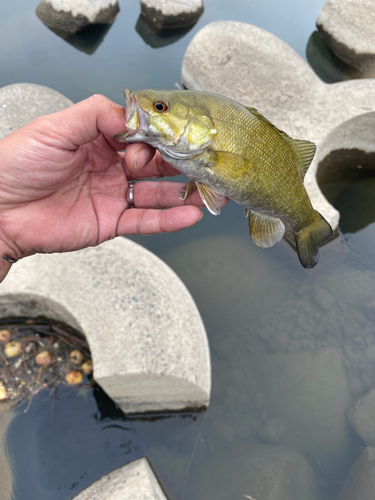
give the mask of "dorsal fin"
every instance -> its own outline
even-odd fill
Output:
[[[292,149],[296,155],[302,176],[304,177],[310,165],[315,154],[316,149],[316,145],[310,141],[304,140],[293,139],[287,134],[283,131],[279,129],[265,118],[261,113],[254,108],[250,107],[246,107],[252,114],[272,128],[276,131],[287,141],[288,141]]]

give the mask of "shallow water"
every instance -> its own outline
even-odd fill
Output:
[[[310,464],[319,487],[318,500],[329,499],[338,489],[348,469],[365,445],[346,420],[346,412],[355,400],[375,386],[375,306],[374,223],[373,204],[375,185],[373,175],[366,171],[355,179],[344,179],[324,186],[324,192],[342,214],[339,236],[320,250],[320,262],[314,270],[303,270],[293,249],[284,240],[268,251],[255,247],[249,239],[247,223],[242,208],[231,202],[224,208],[220,217],[213,217],[206,210],[201,223],[181,233],[132,238],[165,260],[185,282],[200,309],[208,334],[212,358],[213,384],[211,404],[207,412],[194,415],[172,415],[161,419],[129,420],[98,390],[61,390],[53,401],[45,394],[38,394],[25,414],[26,403],[16,408],[6,437],[6,448],[15,478],[14,500],[31,500],[38,498],[67,499],[114,468],[142,456],[148,457],[169,500],[201,500],[243,498],[251,492],[237,458],[246,463],[246,451],[255,443],[267,443],[298,451]],[[16,3],[2,3],[0,26],[0,86],[18,82],[29,82],[50,86],[75,101],[99,92],[122,105],[122,88],[172,88],[180,79],[182,57],[190,40],[198,30],[211,21],[226,19],[243,21],[262,27],[284,40],[303,57],[319,11],[325,1],[205,0],[205,13],[191,30],[172,44],[156,48],[146,44],[134,27],[141,32],[138,2],[120,2],[121,12],[107,33],[89,33],[91,49],[78,40],[65,41],[46,28],[34,15],[35,1],[23,0]],[[92,54],[74,48],[70,43],[79,43],[87,51],[94,50],[94,36],[105,37]],[[166,44],[164,39],[152,43]],[[225,476],[224,486],[218,479]]]

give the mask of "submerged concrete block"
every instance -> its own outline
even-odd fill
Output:
[[[142,458],[124,466],[106,475],[91,485],[72,499],[74,500],[167,500],[147,460],[148,459]]]
[[[357,68],[362,72],[364,77],[375,77],[375,4],[373,0],[327,0],[320,12],[317,19],[317,27],[322,38],[328,46],[340,59]]]
[[[182,82],[189,90],[204,90],[225,95],[242,103],[256,108],[278,127],[295,138],[311,140],[318,145],[318,149],[328,133],[343,123],[366,112],[375,111],[375,80],[354,80],[329,84],[323,83],[300,56],[285,43],[270,33],[252,25],[230,21],[218,21],[208,25],[198,32],[189,45],[185,54],[182,67]],[[315,157],[305,177],[305,185],[315,208],[325,217],[334,229],[338,228],[339,213],[324,197],[317,182],[316,175],[318,164]]]
[[[72,105],[72,101],[63,95],[56,91],[47,87],[35,84],[22,83],[18,83],[0,88],[0,139],[8,135],[12,132],[40,116],[52,113],[66,108]]]
[[[375,448],[371,447],[367,447],[362,453],[352,467],[344,482],[341,490],[336,500],[374,500],[375,482]]]
[[[36,13],[43,23],[47,25],[50,29],[61,31],[68,33],[75,33],[84,27],[93,24],[106,24],[112,22],[119,11],[118,0],[42,0],[38,5],[36,9]]]
[[[23,259],[13,267],[0,289],[0,309],[1,317],[24,315],[32,317],[43,315],[65,321],[85,334],[89,343],[94,365],[94,378],[126,413],[155,412],[206,408],[209,402],[211,383],[209,347],[204,327],[197,308],[185,286],[170,268],[154,255],[139,245],[125,238],[116,238],[97,247],[64,254],[36,255]]]

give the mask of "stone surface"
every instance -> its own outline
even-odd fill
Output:
[[[148,459],[142,458],[113,471],[91,485],[71,500],[167,500],[147,460]]]
[[[367,447],[354,464],[344,482],[341,490],[337,497],[337,500],[374,500],[375,484],[375,448]]]
[[[309,464],[301,455],[294,451],[277,447],[259,444],[255,445],[249,444],[240,448],[228,451],[214,459],[209,460],[199,475],[202,479],[195,485],[195,495],[191,498],[220,500],[237,499],[268,500],[316,500],[316,485],[313,471]]]
[[[19,83],[0,88],[0,139],[1,139],[20,127],[40,116],[64,109],[72,105],[72,101],[56,91],[44,86],[33,84]]]
[[[357,433],[368,446],[375,446],[375,388],[366,395],[357,401],[354,406],[349,410],[348,415],[349,420]]]
[[[119,238],[96,247],[65,254],[37,255],[23,259],[13,267],[0,289],[0,316],[28,315],[34,317],[41,314],[65,321],[80,330],[87,336],[94,364],[94,377],[110,397],[114,399],[126,413],[136,413],[179,410],[207,407],[209,400],[211,379],[209,349],[204,327],[194,302],[183,284],[169,267],[144,248],[125,238]]]
[[[332,346],[325,349],[288,353],[280,353],[272,355],[259,355],[248,357],[253,375],[264,398],[263,408],[269,416],[260,437],[273,444],[283,445],[297,450],[312,457],[321,464],[346,450],[348,443],[348,430],[346,420],[346,413],[350,403],[350,399],[341,350]]]
[[[320,35],[333,52],[344,61],[353,66],[358,68],[363,72],[363,76],[371,77],[375,77],[375,3],[371,0],[327,0],[320,12],[317,19],[317,25]]]
[[[282,41],[270,33],[251,25],[230,21],[219,21],[208,25],[198,32],[189,45],[184,57],[182,69],[182,82],[188,89],[205,90],[225,95],[241,102],[245,105],[255,107],[278,127],[295,138],[311,140],[317,144],[318,148],[329,132],[344,122],[364,113],[375,110],[375,80],[354,80],[330,84],[323,83],[315,74],[304,60]],[[305,184],[313,204],[331,224],[335,230],[338,226],[339,214],[322,195],[316,179],[317,162],[315,158],[305,177]]]
[[[141,10],[144,16],[148,19],[160,29],[167,29],[188,26],[194,24],[199,18],[203,12],[204,8],[203,4],[203,0],[141,0]]]
[[[36,9],[36,14],[49,28],[69,33],[75,33],[84,27],[90,24],[107,24],[113,21],[119,10],[118,0],[42,0],[38,5]]]

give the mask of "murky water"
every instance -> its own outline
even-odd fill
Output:
[[[200,309],[208,334],[212,356],[213,384],[211,403],[207,413],[194,415],[172,415],[162,419],[128,420],[97,388],[78,391],[62,389],[53,401],[43,393],[36,396],[25,414],[26,403],[16,408],[12,422],[7,426],[6,449],[15,479],[13,498],[19,500],[42,498],[66,499],[114,468],[142,456],[149,458],[169,500],[220,500],[248,498],[255,480],[249,472],[261,453],[268,453],[266,462],[271,466],[279,448],[299,452],[290,458],[304,478],[311,473],[318,490],[314,498],[328,500],[338,491],[348,470],[365,445],[348,420],[347,413],[357,399],[375,387],[375,213],[373,208],[375,185],[373,173],[365,169],[353,177],[337,179],[323,186],[327,198],[342,212],[339,237],[321,249],[319,265],[313,270],[303,270],[293,249],[284,241],[267,251],[255,247],[249,239],[247,223],[241,207],[229,202],[218,218],[205,213],[201,223],[181,233],[132,238],[155,253],[169,264],[185,282]],[[266,29],[284,40],[303,57],[319,11],[325,1],[205,0],[205,13],[198,23],[180,39],[176,33],[169,40],[150,37],[138,20],[139,2],[120,2],[121,13],[107,32],[93,33],[91,46],[75,39],[64,41],[41,24],[34,14],[35,2],[24,0],[1,4],[0,55],[0,86],[18,82],[38,83],[57,89],[75,102],[97,92],[123,104],[122,88],[172,88],[179,81],[182,57],[190,40],[198,30],[211,21],[225,19],[244,21]],[[338,68],[332,80],[343,78]]]

